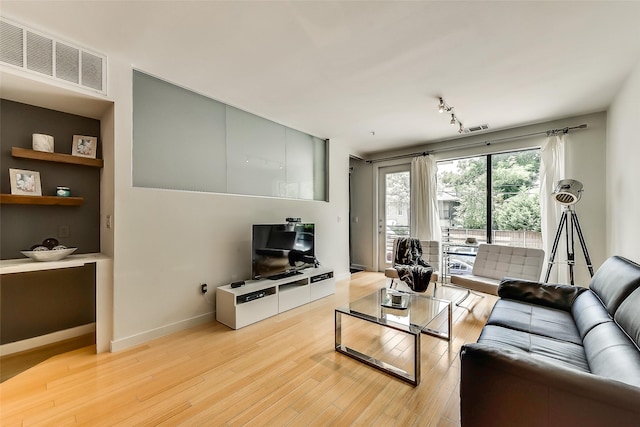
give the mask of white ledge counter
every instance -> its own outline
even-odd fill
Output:
[[[0,275],[17,274],[41,271],[81,267],[87,264],[95,264],[95,316],[96,352],[99,353],[111,351],[113,322],[113,263],[111,257],[101,253],[71,255],[62,260],[41,262],[28,258],[0,260]],[[3,346],[3,352],[23,351],[39,345],[47,344],[48,337],[43,337],[43,342],[38,341],[36,346],[31,343],[35,339],[30,339],[9,344],[10,349],[4,349],[7,345]]]
[[[56,261],[49,261],[43,262],[35,261],[27,257],[18,259],[0,260],[0,274],[5,274],[38,271],[63,268],[67,268],[81,266],[88,263],[94,263],[101,260],[107,260],[111,258],[101,253],[92,253],[90,254],[83,254],[71,255],[62,260]]]

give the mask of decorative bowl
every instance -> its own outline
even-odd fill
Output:
[[[70,255],[78,249],[76,248],[67,248],[65,249],[52,250],[40,251],[21,251],[22,254],[30,258],[35,261],[45,262],[48,261],[56,261],[61,260],[65,258]]]

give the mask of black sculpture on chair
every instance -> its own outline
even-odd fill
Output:
[[[432,266],[422,259],[422,246],[420,240],[416,238],[404,237],[399,237],[394,243],[394,249],[393,270],[397,271],[398,279],[405,282],[414,292],[426,292],[434,270]],[[393,286],[394,278],[389,286]]]

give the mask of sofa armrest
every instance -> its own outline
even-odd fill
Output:
[[[570,311],[573,303],[579,294],[587,290],[586,288],[572,286],[568,285],[543,283],[519,279],[505,278],[501,282],[498,288],[498,295],[502,298],[520,301],[563,310]]]
[[[640,418],[640,389],[617,381],[535,359],[526,353],[486,344],[475,343],[463,346],[461,353],[461,381],[460,385],[461,413],[461,423],[462,427],[487,426],[566,426],[571,425],[594,426],[598,425],[637,426]]]

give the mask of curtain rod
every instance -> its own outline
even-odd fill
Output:
[[[540,135],[551,136],[561,134],[559,133],[566,134],[572,130],[587,128],[587,124],[582,124],[577,126],[554,129],[526,134],[490,140],[462,145],[457,145],[453,147],[450,147],[406,154],[369,160],[365,162],[370,164],[385,161],[394,160],[419,156],[426,156],[430,154],[478,146],[489,146],[495,143],[499,143],[523,138]]]

